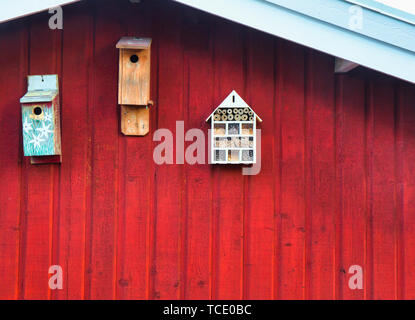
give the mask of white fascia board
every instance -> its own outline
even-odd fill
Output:
[[[354,62],[358,64],[410,82],[415,84],[415,53],[376,39],[368,37],[350,30],[342,28],[264,0],[174,0],[176,1],[204,11],[247,26],[326,53],[330,55]]]
[[[264,0],[274,4],[334,25],[363,35],[378,40],[415,52],[415,25],[406,22],[362,6],[356,4],[360,2],[353,3],[341,0]],[[360,24],[355,24],[359,18]]]
[[[8,21],[26,16],[47,10],[55,7],[60,6],[79,1],[81,0],[66,1],[62,0],[17,0],[13,1],[9,0],[0,0],[0,24]]]
[[[362,0],[345,0],[345,1],[376,11],[380,13],[406,22],[415,25],[415,17],[414,8],[410,11],[405,11],[397,8],[401,5],[400,0],[393,0],[393,5],[391,0],[387,2],[391,2],[391,5],[386,4],[386,1]],[[405,6],[408,6],[407,2]]]

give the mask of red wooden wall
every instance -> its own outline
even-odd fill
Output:
[[[149,1],[133,4],[126,0],[90,1],[64,7],[64,31],[50,31],[47,12],[0,26],[0,299],[388,299],[415,299],[415,86],[366,70],[344,75],[333,75],[334,58],[300,46],[182,6],[170,1]],[[262,172],[256,176],[242,176],[240,168],[208,165],[155,165],[151,157],[156,144],[150,135],[143,138],[121,136],[117,103],[118,53],[114,44],[127,34],[153,37],[152,58],[152,96],[156,105],[151,111],[152,133],[157,128],[175,129],[175,120],[185,120],[185,128],[209,128],[203,121],[233,88],[262,116]],[[32,166],[23,156],[19,99],[26,91],[26,75],[58,73],[61,85],[63,165]],[[64,273],[64,290],[50,290],[48,286],[48,267],[55,264],[61,265]],[[350,265],[361,265],[364,271],[364,290],[351,290],[348,286]]]

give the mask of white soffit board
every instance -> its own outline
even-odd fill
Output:
[[[346,1],[372,10],[383,14],[415,25],[415,4],[414,0],[346,0]]]
[[[341,26],[347,22],[346,17],[350,17],[349,11],[337,10],[346,4],[350,6],[354,5],[345,1],[335,0],[239,0],[174,0],[176,1],[215,15],[222,17],[285,39],[326,53],[393,76],[410,82],[415,83],[415,54],[413,46],[415,41],[408,41],[408,31],[412,36],[412,25],[378,13],[375,23],[369,24],[370,28],[356,31]],[[398,23],[400,27],[396,29],[389,25],[390,30],[396,30],[396,39],[388,33],[386,41],[381,39],[381,34],[371,27],[379,26],[379,21],[384,21],[389,18],[388,23]],[[324,21],[332,18],[326,14],[336,12],[340,15],[344,15],[339,24],[332,21]],[[366,15],[369,11],[374,12],[366,8],[362,8]],[[328,7],[320,5],[329,3]],[[317,6],[314,10],[310,4]],[[371,35],[363,34],[367,32]],[[396,42],[399,37],[399,43]]]
[[[29,15],[47,10],[51,8],[79,1],[79,0],[66,1],[62,0],[0,0],[0,23],[23,17]]]

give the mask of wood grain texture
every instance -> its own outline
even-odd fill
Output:
[[[93,57],[93,47],[85,44],[93,41],[93,18],[87,14],[81,7],[78,6],[65,10],[65,22],[63,52],[63,60],[62,71],[64,75],[62,83],[62,140],[72,140],[72,144],[63,144],[63,153],[66,159],[61,165],[61,205],[58,232],[58,251],[57,263],[66,271],[64,275],[64,290],[57,292],[56,299],[83,299],[85,295],[85,290],[86,221],[91,211],[91,147],[92,106],[89,93],[92,89],[91,74],[92,67],[87,61]],[[77,68],[73,68],[75,64]]]
[[[275,156],[274,142],[275,126],[272,122],[265,126],[258,122],[262,142],[261,151],[261,173],[256,176],[246,176],[244,186],[244,243],[243,280],[244,288],[243,299],[272,299],[273,283],[268,280],[273,278],[274,246],[273,242],[275,233],[274,218],[275,203],[273,191],[276,176],[276,166],[273,160]],[[274,70],[268,66],[273,64],[275,56],[273,39],[251,30],[247,34],[245,42],[246,48],[247,64],[246,85],[248,104],[255,107],[255,112],[263,119],[274,119],[274,111],[275,95],[255,95],[260,89],[272,93],[275,88],[275,77]],[[270,186],[264,189],[264,185]]]
[[[241,299],[413,299],[415,295],[414,265],[415,147],[415,86],[359,67],[346,75],[333,75],[334,58],[169,1],[143,1],[139,4],[114,0],[89,0],[65,8],[65,26],[63,31],[52,31],[47,27],[48,13],[40,14],[0,26],[0,159],[2,183],[0,187],[0,299]],[[258,176],[243,176],[239,167],[188,164],[156,165],[153,160],[153,134],[156,129],[167,128],[177,137],[191,129],[209,130],[205,120],[233,88],[262,117],[262,169]],[[19,99],[25,92],[27,74],[58,74],[61,85],[62,137],[63,164],[33,166],[22,154],[21,117]],[[150,134],[140,138],[124,136],[121,131],[118,97],[119,50],[115,46],[120,37],[138,35],[152,38],[151,95],[154,101],[149,118]],[[53,291],[48,288],[48,269],[53,264],[61,265],[64,273],[63,290]],[[351,290],[348,285],[350,265],[363,266],[364,290]],[[176,121],[184,121],[184,132],[176,131]]]
[[[246,179],[241,173],[240,168],[225,166],[213,166],[214,178],[213,183],[214,187],[213,200],[215,205],[214,210],[214,227],[213,236],[215,243],[213,250],[214,273],[212,299],[243,299],[243,258],[244,186]],[[246,95],[244,79],[244,40],[245,30],[229,22],[219,21],[215,23],[214,32],[215,49],[214,54],[215,79],[214,96],[215,101],[220,102],[234,89],[242,95]],[[232,46],[226,46],[228,42],[232,42]]]
[[[134,106],[128,105],[130,106],[121,105],[121,131],[124,135],[131,136],[144,136],[149,133],[150,117],[150,109],[147,107]]]
[[[56,230],[59,206],[60,186],[59,182],[60,174],[60,167],[55,165],[34,166],[26,164],[24,173],[27,185],[26,211],[24,216],[25,234],[25,245],[24,252],[21,252],[21,257],[25,262],[24,272],[21,274],[22,286],[19,297],[26,299],[51,299],[51,291],[48,285],[48,271],[56,255],[53,245],[56,240]],[[41,17],[32,20],[29,37],[29,67],[28,74],[61,74],[61,50],[62,40],[60,31],[54,33],[50,32],[48,27],[44,25]],[[23,160],[29,162],[29,159]]]
[[[275,280],[274,297],[282,299],[294,299],[304,297],[305,291],[304,275],[305,271],[304,261],[305,257],[305,204],[305,138],[305,89],[304,49],[286,41],[279,41],[277,45],[276,58],[276,95],[280,110],[274,117],[274,121],[280,121],[280,129],[274,133],[280,135],[280,140],[275,143],[275,148],[280,155],[280,163],[278,171],[280,176],[275,183],[275,202],[279,209],[280,213],[276,218],[276,224],[278,228],[275,233],[276,237]]]
[[[136,105],[147,106],[150,99],[150,79],[151,57],[151,48],[143,50],[120,49],[119,74],[119,96],[118,100],[120,105]]]
[[[212,246],[211,238],[213,197],[212,188],[204,188],[213,184],[210,165],[196,165],[186,166],[185,171],[186,188],[185,195],[185,206],[187,214],[181,218],[184,232],[184,237],[182,243],[182,271],[184,283],[181,294],[181,298],[188,299],[207,299],[211,297],[212,274],[211,270],[212,258],[211,252]],[[213,69],[213,44],[210,37],[213,27],[210,22],[211,18],[193,10],[188,10],[184,13],[182,37],[182,42],[184,49],[184,99],[187,109],[184,117],[185,121],[185,130],[199,128],[205,131],[210,126],[206,124],[201,126],[200,119],[208,116],[212,103],[212,95],[214,86]],[[195,30],[188,34],[186,33],[190,29]],[[209,142],[205,139],[206,148]],[[186,146],[194,142],[188,141]],[[202,95],[201,91],[207,93]],[[207,162],[207,151],[205,159]]]
[[[13,299],[18,298],[19,274],[25,266],[19,256],[19,251],[23,249],[22,239],[23,231],[22,217],[25,213],[25,192],[26,184],[24,180],[23,171],[24,164],[22,163],[21,112],[17,106],[17,102],[27,86],[25,79],[27,72],[27,42],[28,34],[27,29],[20,25],[9,26],[9,28],[0,28],[0,50],[4,53],[0,55],[0,62],[3,67],[0,73],[0,91],[2,116],[1,114],[0,145],[0,156],[1,176],[3,182],[0,194],[0,273],[5,276],[0,287],[0,299]],[[11,48],[5,44],[12,44]],[[13,86],[8,86],[12,82]]]
[[[306,179],[306,247],[306,299],[333,299],[334,287],[333,275],[334,267],[335,213],[335,127],[334,88],[333,60],[319,53],[308,51],[306,58],[306,118],[306,168],[307,172]]]
[[[181,291],[185,283],[182,278],[181,266],[182,254],[182,242],[183,231],[181,222],[182,216],[186,214],[184,207],[184,165],[174,164],[157,166],[155,180],[155,199],[156,213],[154,231],[154,256],[152,268],[152,291],[150,295],[150,299],[180,299]],[[180,30],[181,12],[176,4],[169,2],[158,7],[160,19],[156,27],[158,42],[158,72],[156,76],[158,80],[157,125],[160,128],[166,128],[177,135],[176,128],[176,122],[184,119],[183,91],[184,87],[184,68],[183,53],[180,49]],[[178,147],[175,141],[174,155]],[[171,52],[178,53],[173,59]]]
[[[154,185],[153,180],[154,174],[154,163],[152,159],[152,138],[150,134],[144,137],[125,137],[119,140],[119,148],[118,157],[120,165],[119,191],[118,198],[119,206],[117,252],[117,275],[116,282],[117,290],[116,299],[148,299],[149,290],[148,285],[151,272],[149,262],[153,247],[151,240],[150,220],[154,214],[152,202],[154,194],[150,191]],[[152,10],[148,2],[144,7],[125,2],[122,8],[121,17],[124,22],[122,26],[124,34],[133,35],[137,34],[151,36],[152,32],[150,26]],[[149,109],[150,119],[154,121],[156,109]],[[155,97],[157,85],[153,82],[151,86]],[[154,56],[156,51],[151,51]],[[136,24],[137,18],[140,23]],[[153,62],[157,61],[155,56]],[[157,79],[153,76],[152,80]]]
[[[364,292],[360,290],[350,290],[348,283],[350,266],[355,265],[362,266],[365,270],[365,253],[363,249],[365,245],[365,234],[366,226],[365,211],[366,207],[365,164],[365,109],[361,107],[365,102],[365,82],[346,75],[336,77],[336,181],[336,200],[337,204],[336,217],[336,262],[335,266],[336,286],[335,299],[364,299]]]

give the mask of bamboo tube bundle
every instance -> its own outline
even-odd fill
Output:
[[[227,114],[229,114],[227,115],[232,114],[232,109],[227,109]]]
[[[243,109],[238,109],[239,114],[242,115],[243,113]]]
[[[250,112],[249,107],[248,109],[247,107],[243,109],[243,113],[245,114],[249,114],[249,110]]]
[[[234,118],[235,120],[236,121],[240,121],[240,117],[241,117],[238,113],[237,116],[236,114]]]
[[[234,115],[237,114],[238,114],[238,109],[237,108],[233,108],[233,110],[232,110]]]
[[[219,114],[215,114],[214,117],[215,122],[216,121],[220,121],[221,119],[221,115]]]
[[[227,121],[228,117],[227,119],[227,115],[224,114],[223,116],[222,114],[221,121]]]
[[[249,118],[249,121],[253,121],[254,119],[253,115],[252,117],[251,115]]]
[[[219,109],[218,112],[221,116],[223,113],[223,109]]]
[[[242,114],[242,119],[240,120],[244,121],[247,121],[248,119],[248,115],[244,114],[243,116]]]
[[[254,115],[253,111],[249,111],[249,115],[252,116]]]
[[[234,119],[234,118],[233,114],[230,114],[226,117],[228,117],[228,121],[233,121]]]

